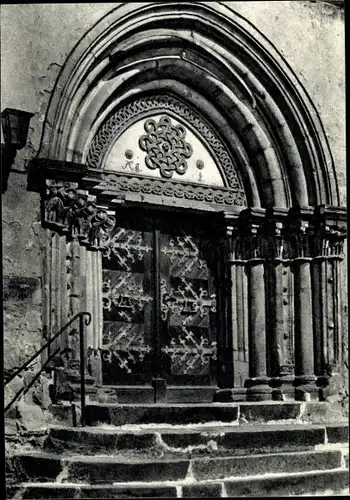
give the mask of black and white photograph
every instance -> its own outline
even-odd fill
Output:
[[[3,3],[0,8],[1,64],[1,186],[4,440],[4,491],[6,500],[349,496],[349,403],[346,130],[345,0],[166,1],[102,3]]]

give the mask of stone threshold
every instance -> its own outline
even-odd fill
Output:
[[[90,403],[86,406],[87,425],[106,424],[120,425],[131,424],[193,424],[213,422],[238,423],[280,421],[298,421],[302,423],[313,422],[345,422],[349,421],[342,413],[340,408],[336,408],[328,403],[312,402],[281,402],[232,403],[190,404],[138,404]],[[74,409],[79,412],[79,405],[74,405]]]

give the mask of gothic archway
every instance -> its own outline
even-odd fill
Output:
[[[216,214],[214,225],[222,264],[219,274],[226,292],[220,300],[225,334],[221,339],[226,362],[219,386],[230,391],[220,391],[217,397],[265,399],[293,394],[300,398],[316,393],[316,378],[324,375],[330,365],[339,365],[339,302],[332,299],[333,307],[325,307],[324,297],[337,297],[338,264],[345,232],[345,212],[338,207],[339,198],[332,155],[317,112],[295,74],[268,40],[243,18],[221,4],[194,2],[151,2],[143,4],[122,4],[93,27],[72,51],[56,83],[45,121],[40,152],[31,169],[29,184],[36,189],[40,179],[44,203],[44,222],[50,232],[50,262],[71,263],[66,283],[55,268],[51,271],[50,280],[60,285],[52,287],[50,301],[59,303],[48,328],[52,329],[83,305],[93,310],[94,322],[89,333],[89,345],[94,352],[101,348],[103,315],[102,292],[102,247],[113,232],[120,204],[176,206]],[[186,132],[205,159],[208,176],[204,182],[201,162],[184,171],[184,144],[180,152],[180,170],[150,160],[147,147],[132,142],[142,128],[147,132],[146,120],[154,128],[164,125]],[[125,172],[126,164],[134,166],[135,147],[142,162],[150,161],[145,177],[138,171]],[[60,298],[66,285],[73,291],[67,299]]]

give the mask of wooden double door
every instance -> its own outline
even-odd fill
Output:
[[[160,401],[210,401],[218,383],[218,341],[222,324],[218,296],[220,292],[219,279],[221,265],[211,221],[207,218],[198,216],[194,218],[184,214],[129,210],[117,214],[117,223],[103,252],[103,323],[102,358],[103,384],[115,388],[121,401],[155,402]]]

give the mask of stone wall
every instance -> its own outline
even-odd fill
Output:
[[[2,216],[3,244],[3,293],[4,315],[4,348],[5,352],[4,361],[4,369],[9,369],[27,359],[37,348],[42,337],[41,324],[42,300],[41,277],[43,272],[42,265],[42,256],[40,240],[43,231],[40,224],[39,201],[38,195],[26,192],[26,177],[18,173],[11,173],[11,179],[10,188],[3,198]]]
[[[1,86],[2,108],[11,107],[35,113],[31,121],[27,146],[17,154],[14,166],[17,172],[10,173],[8,189],[3,196],[3,257],[5,336],[5,368],[16,365],[30,354],[39,345],[42,334],[41,322],[42,270],[43,255],[39,195],[26,191],[26,165],[39,149],[42,128],[51,93],[58,75],[68,55],[83,35],[106,14],[120,4],[53,4],[3,5],[1,11]],[[336,167],[342,204],[346,205],[345,107],[344,9],[325,2],[293,1],[279,2],[270,1],[248,2],[221,2],[247,19],[270,40],[286,59],[311,97],[319,113],[331,147]],[[342,284],[344,298],[343,315],[344,335],[347,324],[347,284],[344,277]]]

